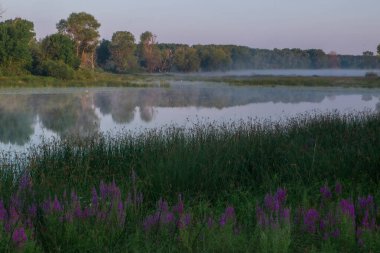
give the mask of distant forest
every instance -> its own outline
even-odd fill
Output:
[[[90,14],[82,12],[72,14],[66,19],[59,20],[56,33],[39,40],[35,39],[34,24],[30,21],[19,18],[12,19],[0,22],[0,75],[12,75],[29,74],[45,76],[51,76],[62,79],[72,79],[77,77],[77,73],[95,69],[116,73],[130,73],[146,71],[150,73],[216,71],[221,71],[245,69],[311,69],[334,68],[369,69],[380,68],[380,58],[370,51],[363,52],[362,56],[344,55],[339,55],[334,52],[327,53],[319,49],[302,50],[298,49],[276,49],[272,50],[251,48],[243,46],[229,45],[204,45],[166,44],[157,42],[157,36],[148,31],[141,34],[138,42],[133,34],[127,31],[116,31],[113,35],[111,40],[100,40],[99,28],[101,24]],[[380,55],[380,44],[376,51]]]

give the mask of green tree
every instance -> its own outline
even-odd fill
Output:
[[[177,70],[183,72],[194,72],[199,70],[200,66],[200,60],[196,49],[190,47],[186,47],[184,46],[177,49],[176,50],[174,56],[174,65]]]
[[[111,58],[115,65],[115,72],[125,72],[129,70],[137,69],[137,60],[135,56],[136,46],[134,37],[132,33],[125,31],[118,31],[113,34],[109,49],[111,54]]]
[[[58,22],[57,27],[59,33],[68,35],[72,39],[75,41],[76,51],[76,55],[81,58],[81,65],[84,67],[89,67],[94,68],[95,62],[95,56],[94,58],[96,48],[99,42],[99,31],[100,23],[90,14],[83,12],[78,13],[73,13],[65,20],[63,19]]]
[[[159,71],[159,68],[161,64],[161,54],[159,48],[157,47],[156,36],[151,33],[151,32],[148,31],[141,34],[140,39],[139,50],[140,62],[141,66],[145,68],[149,73]]]
[[[317,49],[310,49],[306,51],[308,53],[310,61],[310,67],[313,68],[321,68],[326,67],[326,64],[328,60],[327,58],[328,58],[326,54],[323,50]]]
[[[200,56],[201,62],[201,66],[202,70],[207,71],[214,71],[221,70],[223,71],[228,69],[232,63],[230,52],[229,52],[221,47],[219,46],[212,45],[208,46],[205,46],[197,47],[199,56]]]
[[[107,65],[107,64],[110,60],[111,56],[110,47],[111,42],[108,40],[103,39],[100,43],[96,50],[96,59],[97,65],[104,69],[108,70],[109,69]]]
[[[377,47],[377,53],[380,57],[380,43]]]
[[[79,68],[80,60],[76,55],[75,46],[75,42],[65,35],[61,34],[54,34],[46,37],[42,40],[41,44],[41,48],[45,58],[57,61],[61,61],[65,63],[75,69]]]
[[[32,58],[29,48],[30,43],[33,41],[35,35],[34,30],[34,26],[32,22],[19,18],[11,20],[7,20],[0,23],[0,65],[2,69],[6,69],[6,71],[12,73],[16,73],[25,71],[27,66],[31,64]]]

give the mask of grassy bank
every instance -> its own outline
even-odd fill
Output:
[[[149,76],[137,74],[121,75],[103,72],[79,71],[75,79],[69,80],[63,80],[51,77],[35,76],[31,75],[11,76],[0,76],[0,88],[17,88],[40,87],[146,87],[155,86],[159,84],[165,86],[166,84],[159,80],[155,80]]]
[[[199,75],[152,74],[143,73],[127,74],[115,74],[104,72],[79,71],[74,80],[63,80],[50,77],[34,76],[30,75],[16,76],[0,76],[0,88],[5,87],[96,87],[147,87],[160,85],[165,87],[169,86],[169,81],[201,81],[217,83],[227,83],[233,85],[258,86],[303,86],[326,87],[355,87],[376,88],[380,88],[380,78],[376,76],[364,77],[299,77],[277,76],[251,76],[247,77],[241,76],[210,77]]]
[[[32,150],[25,160],[11,160],[2,164],[0,195],[0,219],[3,223],[1,247],[6,250],[62,251],[155,252],[376,252],[380,249],[379,213],[378,206],[380,198],[379,184],[380,174],[380,114],[340,115],[330,114],[321,116],[305,115],[292,119],[285,123],[266,123],[242,122],[223,125],[200,125],[188,130],[175,127],[152,130],[136,135],[126,133],[115,137],[97,136],[87,139],[74,138],[63,141],[52,141]]]

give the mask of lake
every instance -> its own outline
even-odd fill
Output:
[[[149,128],[155,128],[175,124],[180,126],[189,127],[201,122],[212,122],[216,124],[241,120],[282,120],[305,112],[318,113],[336,111],[342,113],[349,113],[355,111],[380,111],[380,89],[348,88],[285,87],[265,87],[231,86],[219,83],[185,82],[173,82],[166,88],[153,87],[149,88],[51,88],[29,89],[0,89],[0,150],[23,152],[32,144],[39,144],[45,138],[64,138],[73,134],[84,136],[96,133],[114,133],[127,130],[137,132]]]

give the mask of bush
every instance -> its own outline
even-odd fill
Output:
[[[44,76],[49,76],[65,80],[73,79],[75,75],[74,71],[71,67],[64,63],[60,61],[45,60],[41,65],[40,73]]]

